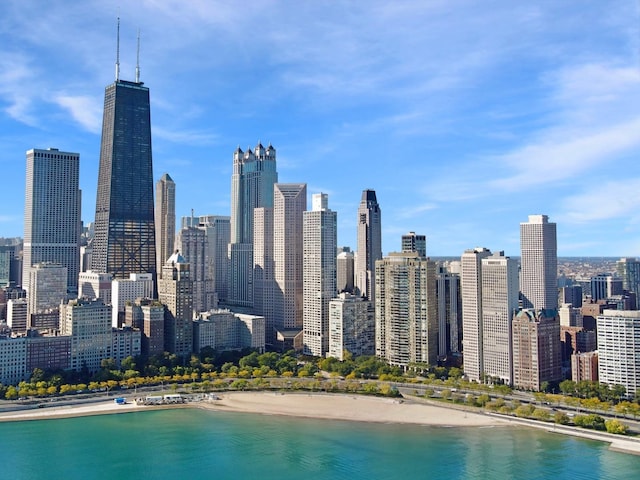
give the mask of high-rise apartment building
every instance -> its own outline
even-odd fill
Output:
[[[274,230],[273,208],[262,207],[254,209],[254,234],[253,251],[254,265],[253,270],[254,300],[253,309],[257,315],[262,315],[265,320],[265,326],[266,344],[271,345],[275,343],[276,335],[274,313],[275,276],[273,251]]]
[[[376,197],[376,192],[373,190],[364,190],[358,210],[357,239],[357,249],[354,274],[356,288],[358,293],[375,303],[375,261],[382,259],[381,230],[381,210]]]
[[[337,294],[336,280],[337,213],[328,208],[328,194],[321,193],[312,195],[312,210],[303,212],[303,331],[304,353],[310,355],[324,357],[329,349],[329,303]]]
[[[205,289],[208,296],[211,292],[215,293],[213,302],[209,304],[209,308],[217,307],[218,301],[226,301],[228,295],[227,291],[228,273],[228,247],[230,240],[230,217],[217,215],[205,215],[199,217],[199,228],[205,230],[207,250],[206,256],[207,268],[207,285]]]
[[[79,287],[78,298],[95,299],[101,299],[105,304],[110,305],[112,302],[111,293],[112,295],[112,279],[111,274],[105,273],[95,273],[90,271],[88,272],[81,272],[79,276]]]
[[[419,235],[414,232],[410,232],[402,236],[401,241],[401,252],[418,252],[421,257],[426,257],[426,235]]]
[[[436,366],[438,358],[438,325],[436,295],[436,263],[421,256],[416,252],[392,253],[387,257],[376,262],[375,283],[376,354],[391,364],[407,368],[410,363],[421,362]]]
[[[483,374],[493,380],[498,379],[508,385],[513,384],[512,346],[511,339],[511,321],[518,308],[519,298],[518,265],[516,260],[505,256],[503,252],[499,252],[482,259],[481,285],[482,295],[482,356]]]
[[[112,303],[112,326],[117,329],[123,325],[126,311],[126,304],[134,301],[139,298],[152,298],[154,287],[153,276],[149,273],[143,274],[130,274],[128,279],[117,279],[112,281],[112,291],[111,295]]]
[[[462,311],[460,281],[460,275],[449,271],[443,266],[438,266],[437,269],[436,281],[437,289],[436,293],[438,305],[438,329],[439,333],[438,344],[438,356],[442,359],[447,358],[451,355],[456,356],[460,356],[462,352]]]
[[[156,263],[156,269],[159,277],[165,261],[173,254],[175,246],[176,217],[175,213],[176,185],[168,173],[164,173],[156,184],[155,201],[155,207],[156,251],[157,258]]]
[[[276,168],[276,151],[270,144],[266,149],[260,143],[251,151],[244,152],[238,147],[233,156],[233,169],[231,191],[231,204],[228,295],[227,303],[231,305],[252,307],[253,301],[253,237],[254,233],[253,222],[255,208],[266,207],[274,207],[274,187],[278,178]]]
[[[514,385],[519,388],[537,391],[541,390],[545,382],[559,382],[562,378],[560,328],[558,318],[555,310],[523,309],[514,316],[512,322],[512,332]]]
[[[23,288],[28,283],[29,273],[33,265],[44,262],[51,262],[67,267],[66,289],[73,294],[77,294],[78,276],[80,267],[81,203],[81,193],[79,187],[79,154],[61,151],[52,148],[45,150],[33,149],[26,152],[26,184],[23,259]]]
[[[523,304],[523,308],[548,309],[557,309],[558,303],[557,272],[557,253],[556,224],[548,222],[548,215],[530,215],[528,222],[520,223],[521,259],[521,288]]]
[[[461,257],[461,283],[463,342],[464,372],[469,380],[478,382],[482,380],[484,369],[482,351],[483,347],[482,342],[483,338],[482,331],[482,260],[492,255],[489,249],[479,247],[474,249],[466,250]]]
[[[609,385],[621,385],[625,387],[627,398],[633,398],[640,389],[640,311],[605,310],[597,318],[598,373],[599,381]]]
[[[165,306],[165,350],[175,354],[179,357],[187,357],[191,354],[193,346],[193,287],[190,275],[190,264],[176,251],[167,261],[163,267],[162,277],[158,284],[158,298]]]
[[[187,227],[181,229],[178,234],[178,249],[186,260],[190,265],[190,276],[193,287],[193,302],[194,314],[206,311],[214,307],[213,302],[213,291],[208,291],[207,287],[211,288],[210,282],[208,278],[207,257],[207,239],[205,230],[195,227]]]
[[[291,329],[302,329],[303,323],[303,215],[307,205],[307,186],[303,183],[279,183],[274,186],[273,228],[274,236],[273,244],[274,274],[274,312],[275,326],[276,330]]]
[[[635,294],[636,306],[633,308],[637,308],[640,301],[640,261],[636,258],[622,258],[616,262],[617,275],[622,279],[624,290]]]
[[[375,355],[375,324],[374,305],[369,301],[361,297],[346,292],[340,294],[329,302],[329,347],[328,356],[341,360],[345,360],[345,351],[355,357],[365,355]]]
[[[130,273],[152,273],[156,277],[156,251],[150,110],[149,89],[140,81],[137,68],[135,83],[119,79],[119,57],[116,62],[116,77],[114,83],[106,87],[105,94],[95,219],[95,231],[91,264],[91,270],[100,273],[111,273],[114,279],[128,278]]]

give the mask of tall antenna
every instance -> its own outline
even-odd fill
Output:
[[[140,31],[138,27],[137,40],[137,57],[136,64],[135,77],[135,81],[136,83],[140,83],[140,71],[139,62],[140,42]]]
[[[119,48],[120,26],[120,19],[118,15],[117,22],[117,51],[115,69],[115,78],[116,82],[119,81],[120,70],[119,53]]]

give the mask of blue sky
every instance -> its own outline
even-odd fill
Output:
[[[4,0],[0,5],[0,183],[4,204],[0,217],[0,236],[23,236],[25,153],[27,149],[52,147],[80,153],[84,222],[93,221],[104,89],[114,78],[116,17],[121,16],[121,79],[134,80],[137,28],[141,30],[141,79],[151,90],[154,181],[167,171],[177,183],[176,215],[228,214],[233,149],[271,143],[276,147],[280,182],[307,182],[309,193],[328,192],[330,208],[338,212],[339,244],[355,247],[357,208],[363,188],[375,188],[382,211],[384,253],[399,249],[401,235],[411,230],[426,235],[428,255],[458,255],[475,245],[519,255],[519,225],[531,214],[546,214],[558,224],[558,251],[561,256],[640,256],[640,17],[637,2],[568,0],[527,2],[455,0],[379,1],[246,1],[223,0],[59,1]]]

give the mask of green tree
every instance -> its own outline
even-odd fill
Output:
[[[8,400],[13,400],[17,398],[18,398],[18,391],[15,386],[12,385],[7,387],[5,394],[5,398]]]
[[[559,411],[557,411],[554,416],[554,422],[562,425],[566,425],[570,423],[570,419],[566,413]]]
[[[576,391],[576,382],[575,382],[571,380],[565,380],[561,382],[560,381],[559,387],[561,392],[566,395],[571,395],[575,393]]]
[[[128,356],[121,361],[121,370],[123,371],[132,370],[136,370],[136,363],[134,357],[130,356]]]
[[[608,433],[619,434],[623,434],[621,435],[627,434],[628,430],[628,426],[616,419],[605,420],[605,428]]]

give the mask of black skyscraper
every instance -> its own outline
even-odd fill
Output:
[[[123,81],[119,79],[119,60],[116,64],[116,82],[106,87],[105,97],[95,220],[95,236],[93,244],[92,271],[111,273],[114,278],[128,278],[130,273],[154,273],[155,279],[156,267],[153,186],[149,91],[139,80],[139,68],[136,69],[136,82]]]

